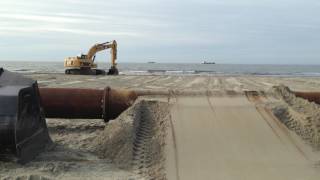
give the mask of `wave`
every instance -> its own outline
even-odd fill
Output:
[[[196,70],[154,70],[150,69],[152,70],[144,70],[140,71],[134,70],[120,71],[121,74],[126,75],[244,75],[265,76],[303,76],[308,77],[306,76],[315,77],[320,77],[320,73],[318,72],[293,72],[295,73],[287,72],[228,72],[216,71]]]
[[[10,71],[20,73],[18,72],[23,73],[36,73],[37,71],[36,70],[28,69],[10,69]]]
[[[232,75],[236,76],[241,75],[268,76],[287,76],[320,77],[320,65],[306,65],[302,66],[296,65],[285,65],[281,66],[275,65],[223,65],[221,64],[213,66],[199,66],[199,64],[131,64],[122,63],[118,65],[120,74],[129,75]],[[39,74],[56,74],[54,73],[63,74],[64,72],[64,66],[60,63],[38,63],[34,64],[30,63],[21,63],[7,62],[0,65],[1,66],[10,71],[26,74],[34,73]],[[108,71],[110,65],[106,64],[104,66],[100,65],[99,68],[104,69]]]

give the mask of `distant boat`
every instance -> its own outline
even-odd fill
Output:
[[[147,62],[150,64],[155,64],[157,62],[151,61]]]
[[[204,61],[200,64],[217,64],[214,62],[210,62]]]

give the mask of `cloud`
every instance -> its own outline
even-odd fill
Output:
[[[319,3],[315,0],[304,1],[294,0],[222,0],[141,0],[137,1],[127,0],[38,0],[12,0],[8,1],[0,1],[0,33],[1,41],[10,41],[10,48],[2,45],[0,52],[5,59],[11,47],[12,53],[17,49],[25,49],[29,45],[22,42],[35,42],[31,47],[35,49],[41,49],[46,52],[52,52],[50,48],[58,46],[63,42],[69,50],[78,51],[80,47],[102,41],[112,39],[119,40],[122,56],[129,56],[133,59],[141,59],[146,53],[156,58],[167,57],[183,57],[187,55],[190,59],[211,54],[218,54],[223,58],[239,61],[261,57],[276,58],[279,52],[283,52],[282,57],[291,58],[311,54],[315,57],[318,53],[314,50],[320,46],[320,36],[318,32],[320,25],[319,14]],[[50,55],[50,57],[61,56],[61,51]],[[72,49],[72,44],[81,44]]]
[[[51,23],[80,23],[81,21],[80,19],[63,17],[54,16],[38,15],[19,14],[18,14],[0,14],[0,18],[6,20],[6,19],[13,20],[11,19],[24,21],[26,20],[29,21],[39,21]]]
[[[5,20],[27,21],[39,21],[49,23],[78,23],[95,22],[99,22],[101,21],[93,20],[89,20],[73,17],[71,16],[67,17],[50,15],[46,15],[42,14],[43,15],[22,14],[18,14],[8,13],[7,14],[1,13],[0,15],[0,19]]]
[[[24,33],[29,33],[33,34],[42,33],[65,33],[81,35],[96,36],[125,36],[138,37],[139,35],[138,33],[128,32],[115,32],[86,30],[77,29],[69,28],[59,28],[53,27],[47,26],[49,27],[43,26],[40,26],[36,27],[23,27],[25,28],[17,27],[0,27],[0,35],[12,35]]]

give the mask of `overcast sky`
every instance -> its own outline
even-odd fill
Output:
[[[118,41],[119,49],[119,62],[144,62],[148,61],[167,62],[181,62],[196,63],[206,60],[213,60],[219,63],[292,64],[320,64],[320,0],[315,0],[0,0],[0,48],[1,60],[63,61],[64,57],[77,55],[81,52],[86,53],[89,47],[97,42],[103,42],[114,39]],[[99,62],[105,61],[106,55],[108,59],[110,53],[102,52],[98,54]]]

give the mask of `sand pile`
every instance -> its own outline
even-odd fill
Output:
[[[47,119],[48,126],[50,135],[55,143],[55,147],[52,149],[42,153],[29,163],[25,165],[21,165],[10,161],[0,161],[0,179],[16,180],[43,179],[113,179],[117,177],[121,179],[127,179],[135,174],[132,172],[121,170],[115,166],[107,159],[99,158],[92,143],[99,134],[104,130],[105,124],[102,120],[85,120],[77,119],[73,120],[65,119]]]
[[[302,98],[297,97],[292,93],[288,87],[284,86],[277,86],[273,88],[273,89],[277,97],[282,99],[285,103],[281,105],[277,106],[273,108],[274,114],[290,129],[294,131],[305,140],[310,143],[311,146],[317,149],[320,149],[320,107],[317,103],[310,102]]]
[[[129,170],[133,170],[143,177],[148,178],[165,179],[164,168],[164,163],[165,159],[163,154],[165,145],[166,130],[168,125],[169,116],[168,109],[168,104],[163,102],[142,100],[137,102],[133,107],[129,109],[114,121],[112,121],[108,124],[103,132],[96,139],[94,145],[97,149],[97,151],[102,158],[110,159],[114,163],[118,165],[118,167]]]
[[[77,119],[73,120],[65,119],[48,119],[47,122],[50,134],[55,144],[54,148],[42,153],[35,159],[31,162],[25,165],[20,165],[16,163],[8,161],[0,161],[0,179],[103,179],[131,179],[149,178],[164,179],[165,177],[163,164],[165,159],[163,154],[164,150],[167,124],[169,118],[168,107],[168,103],[150,100],[139,100],[135,104],[116,119],[106,124],[101,120],[85,120]]]

